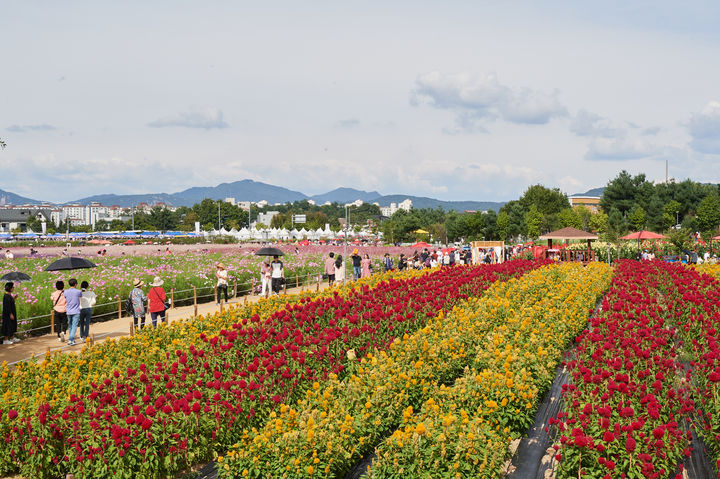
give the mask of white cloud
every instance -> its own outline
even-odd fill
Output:
[[[720,154],[720,101],[710,101],[703,109],[700,113],[693,114],[688,125],[689,132],[692,138],[690,145],[695,151],[707,154]]]
[[[51,131],[57,129],[53,126],[48,124],[28,125],[19,125],[15,124],[5,129],[8,131],[16,133],[22,133],[30,131]]]
[[[147,124],[147,126],[156,128],[173,127],[181,127],[203,129],[221,129],[230,126],[223,120],[223,112],[217,108],[204,108],[200,109],[192,109],[186,112],[183,112],[156,120]]]
[[[653,157],[661,154],[663,149],[643,138],[636,138],[632,139],[623,137],[617,138],[596,138],[592,140],[588,146],[588,151],[585,157],[589,160],[632,160]]]
[[[567,116],[567,109],[559,102],[557,90],[549,94],[527,88],[514,88],[501,84],[493,73],[480,78],[467,74],[445,74],[435,71],[418,76],[409,102],[415,106],[423,104],[439,109],[448,109],[456,114],[456,128],[447,132],[474,131],[481,131],[485,129],[476,123],[483,120],[499,120],[519,124],[547,124],[552,118]]]
[[[358,119],[354,118],[350,118],[350,119],[341,120],[336,123],[336,126],[340,128],[348,128],[348,129],[360,126],[360,122]]]
[[[597,136],[610,138],[618,136],[621,131],[617,128],[612,126],[609,120],[582,108],[573,118],[570,124],[570,131],[579,136]]]

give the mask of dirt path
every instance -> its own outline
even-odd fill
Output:
[[[12,345],[0,345],[0,363],[5,362],[11,365],[30,358],[44,355],[48,350],[53,353],[59,351],[71,353],[80,352],[82,345],[68,346],[63,342],[58,342],[56,334],[53,333],[27,339]],[[101,342],[108,338],[115,338],[131,334],[132,317],[123,316],[123,317],[98,323],[91,323],[90,334],[96,342]],[[167,314],[168,321],[171,322],[195,317],[195,309],[193,305],[168,309]],[[217,306],[214,302],[197,304],[197,315],[201,316],[221,311],[221,306]],[[247,302],[257,302],[261,296],[249,295],[230,299],[229,305]],[[295,288],[287,288],[286,295],[295,294],[305,290],[317,291],[317,284]],[[146,327],[151,325],[149,313],[146,318]],[[327,283],[321,283],[318,288],[323,289],[327,288]],[[228,305],[222,305],[223,310]]]

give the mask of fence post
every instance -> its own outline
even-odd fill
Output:
[[[174,295],[175,289],[173,288],[171,288],[171,297],[170,308],[174,308]]]
[[[94,345],[95,343],[94,334],[91,334],[90,337],[90,345]]]
[[[286,294],[287,285],[287,281],[286,280],[283,284],[283,294]]]
[[[234,299],[238,298],[237,297],[238,289],[237,284],[237,280],[235,280],[234,283]]]
[[[299,278],[297,274],[296,275],[296,289],[299,285]]]
[[[194,312],[194,316],[197,316],[197,308],[198,310],[197,303],[197,290],[195,285],[193,285],[193,298]]]
[[[132,318],[130,321],[129,330],[130,328],[130,336],[133,337],[134,335],[134,323]]]
[[[317,280],[316,288],[316,292],[319,292],[321,277],[322,276],[318,275]]]
[[[217,303],[220,303],[219,289],[217,285],[216,285],[214,289],[215,293],[215,298]]]
[[[121,319],[122,317],[122,301],[119,297],[118,299],[118,319]]]
[[[55,309],[51,310],[51,330],[50,334],[54,333],[55,332],[54,315],[54,310]]]

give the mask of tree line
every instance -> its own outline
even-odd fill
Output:
[[[657,232],[701,232],[705,237],[716,234],[720,221],[720,185],[704,184],[688,180],[654,184],[646,179],[644,174],[632,175],[623,170],[606,184],[600,203],[601,211],[593,212],[582,206],[571,207],[568,197],[557,188],[548,188],[540,184],[529,186],[519,199],[508,202],[497,211],[461,212],[427,208],[414,208],[409,211],[399,210],[389,218],[382,217],[380,208],[372,203],[346,207],[338,203],[315,205],[305,200],[259,208],[253,204],[248,212],[236,205],[216,200],[206,199],[190,207],[180,207],[173,211],[156,206],[148,212],[134,212],[134,229],[193,231],[197,221],[205,231],[222,227],[228,230],[246,227],[257,220],[259,214],[277,211],[269,226],[277,228],[324,229],[326,224],[334,231],[342,230],[347,209],[351,228],[357,231],[366,226],[373,232],[382,232],[386,241],[393,243],[423,240],[431,240],[445,243],[488,240],[521,241],[536,238],[544,233],[568,226],[597,233],[603,240],[613,241],[631,230],[647,229]],[[133,226],[131,221],[114,220],[110,221],[100,220],[95,225],[96,230],[127,230]],[[299,214],[306,215],[306,224],[294,224],[292,217]],[[90,227],[72,227],[71,231],[89,231]],[[63,224],[56,230],[64,232],[67,226]]]

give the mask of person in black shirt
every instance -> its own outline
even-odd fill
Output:
[[[361,277],[362,271],[362,257],[359,255],[357,247],[352,252],[350,257],[352,261],[353,267],[353,271],[354,279],[357,280]]]
[[[401,252],[398,262],[398,270],[401,271],[405,270],[407,267],[407,259],[406,259],[404,254],[402,253]]]
[[[5,293],[3,299],[2,324],[1,329],[2,335],[5,339],[2,344],[13,344],[20,341],[13,338],[17,330],[17,316],[15,302],[15,298],[12,294],[14,287],[14,282],[9,282],[5,284]]]

